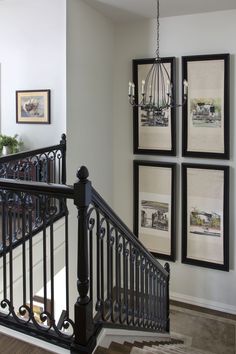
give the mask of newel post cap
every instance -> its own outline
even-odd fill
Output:
[[[77,176],[78,179],[82,181],[87,179],[89,177],[89,173],[87,167],[85,166],[81,166],[77,172],[76,176]]]

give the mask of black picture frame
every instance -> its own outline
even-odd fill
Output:
[[[220,159],[230,159],[229,124],[230,119],[229,114],[229,78],[230,54],[214,54],[212,55],[204,55],[182,56],[182,72],[183,80],[187,80],[189,85],[187,101],[183,108],[182,151],[183,156]]]
[[[176,242],[175,238],[176,232],[176,163],[170,163],[151,161],[135,160],[133,163],[134,174],[133,172],[134,184],[134,233],[144,244],[155,257],[175,262],[176,257]],[[160,209],[155,209],[155,214],[158,214],[160,210],[160,216],[152,214],[152,225],[155,221],[155,228],[153,225],[145,226],[142,225],[141,214],[143,211],[140,206],[149,210],[149,215],[152,210],[158,206]],[[161,217],[164,224],[156,226],[159,220],[156,219]],[[146,184],[146,177],[149,182]],[[141,199],[145,197],[145,201]],[[155,239],[155,243],[154,245],[153,239]],[[147,187],[147,193],[145,191]],[[166,218],[168,225],[166,224]]]
[[[176,156],[176,118],[175,109],[170,109],[170,113],[169,120],[170,128],[166,135],[168,137],[168,141],[166,141],[166,146],[151,146],[153,147],[148,146],[148,141],[144,144],[140,141],[142,136],[141,134],[139,114],[141,108],[133,107],[133,148],[134,154],[151,155],[169,155]],[[150,66],[155,62],[155,58],[147,59],[133,59],[133,81],[136,87],[135,94],[135,102],[137,103],[140,96],[139,93],[139,89],[141,82],[146,77],[140,77],[139,72],[145,65],[148,66],[146,71],[148,71]],[[171,83],[173,84],[172,93],[173,100],[175,100],[176,80],[176,57],[166,57],[161,59],[162,63],[170,65],[170,75]],[[156,137],[152,138],[152,143],[155,139],[155,143],[159,143],[161,141],[158,137],[164,138],[162,132],[157,132]],[[164,129],[159,127],[150,127],[153,129]],[[144,136],[148,137],[148,133]],[[147,138],[144,139],[148,140]]]
[[[16,91],[16,123],[21,124],[50,124],[50,119],[51,111],[50,113],[51,105],[51,93],[50,89],[41,89],[37,90],[20,90]]]
[[[182,163],[182,263],[225,271],[229,271],[229,166],[225,166]]]

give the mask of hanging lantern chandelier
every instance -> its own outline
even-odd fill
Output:
[[[130,104],[135,107],[140,107],[142,111],[145,111],[149,119],[158,120],[163,118],[166,110],[183,106],[187,100],[188,84],[185,79],[183,83],[184,87],[183,93],[184,91],[183,99],[182,103],[178,104],[174,101],[172,92],[173,90],[173,85],[171,82],[170,75],[167,70],[160,57],[160,51],[159,53],[160,43],[159,30],[160,26],[159,19],[159,0],[157,0],[157,44],[156,55],[155,60],[150,69],[147,75],[145,80],[142,80],[141,85],[141,98],[140,102],[136,102],[135,97],[135,85],[133,82],[129,82],[129,89],[128,93],[129,99]]]

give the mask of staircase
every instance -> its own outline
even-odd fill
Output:
[[[109,348],[106,348],[99,346],[96,350],[94,354],[215,354],[210,352],[200,350],[196,348],[191,347],[185,343],[181,340],[171,338],[169,339],[146,342],[145,341],[141,342],[137,342],[137,341],[133,343],[125,342],[122,344],[114,342],[110,344]]]
[[[148,333],[155,338],[160,334],[169,337],[169,282],[170,270],[168,262],[163,267],[121,220],[112,209],[92,186],[87,168],[82,166],[77,173],[77,179],[73,186],[66,185],[66,139],[63,135],[59,145],[0,158],[0,280],[0,325],[25,333],[71,351],[72,354],[93,353],[103,329],[131,331]],[[171,345],[181,345],[172,341],[166,343],[148,342],[120,345],[113,342],[109,348],[98,348],[96,352],[128,353],[143,352],[147,346],[149,352],[164,345],[171,349]],[[58,289],[55,281],[56,273],[62,269],[65,273],[65,278]],[[39,281],[42,288],[41,301],[35,301]],[[58,293],[62,294],[63,304],[57,304]],[[27,354],[24,349],[20,354]],[[12,354],[16,352],[14,347]]]

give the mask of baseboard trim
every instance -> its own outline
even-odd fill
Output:
[[[226,304],[218,302],[212,301],[206,300],[208,299],[199,298],[182,294],[174,292],[170,292],[170,299],[174,301],[188,304],[200,307],[217,311],[223,313],[227,314],[236,315],[236,306]]]

